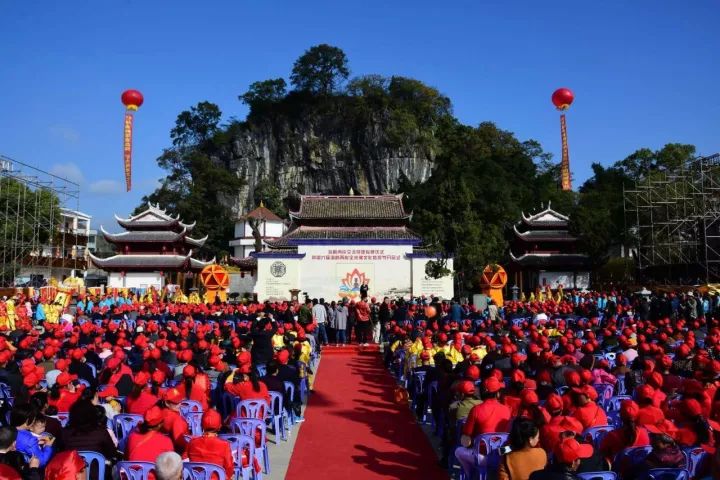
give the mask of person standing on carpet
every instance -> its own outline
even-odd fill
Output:
[[[356,305],[357,331],[358,343],[363,346],[368,346],[368,343],[371,325],[370,324],[370,308],[365,297]]]
[[[341,303],[337,305],[336,310],[336,317],[335,321],[336,329],[336,346],[342,345],[343,347],[347,342],[347,334],[348,324],[349,310],[346,304],[346,300],[343,299]]]
[[[313,299],[312,317],[317,326],[316,333],[315,331],[316,347],[319,352],[322,346],[328,346],[328,338],[326,330],[326,324],[328,319],[327,310],[325,304],[324,297],[319,300]]]

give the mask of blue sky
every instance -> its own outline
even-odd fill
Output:
[[[452,99],[456,116],[468,125],[490,120],[522,139],[534,138],[559,159],[560,142],[558,115],[549,101],[552,90],[563,85],[573,89],[577,98],[568,116],[571,163],[576,187],[589,176],[591,162],[610,164],[641,147],[658,148],[668,142],[694,143],[702,155],[720,151],[720,78],[718,22],[720,5],[716,0],[553,1],[476,0],[472,1],[311,1],[253,0],[163,1],[117,0],[110,2],[83,0],[4,1],[0,5],[0,87],[3,109],[0,119],[0,153],[82,182],[81,208],[113,230],[112,213],[127,215],[164,175],[154,160],[169,143],[169,132],[178,113],[204,99],[219,104],[225,117],[245,117],[246,109],[236,98],[253,81],[288,75],[294,60],[313,44],[330,43],[346,51],[353,73],[413,76],[441,90]],[[124,193],[122,159],[122,106],[118,96],[127,87],[143,91],[146,101],[136,117],[132,192]]]

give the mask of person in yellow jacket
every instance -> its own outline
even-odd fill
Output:
[[[7,300],[6,305],[7,322],[6,322],[5,326],[7,326],[8,330],[13,331],[15,330],[15,322],[17,317],[15,309],[15,297],[14,297]]]

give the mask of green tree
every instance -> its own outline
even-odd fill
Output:
[[[278,102],[285,98],[287,85],[283,78],[276,78],[252,83],[244,94],[240,95],[239,99],[246,104],[252,109],[256,109],[265,105]]]
[[[175,126],[171,132],[173,147],[165,149],[157,161],[159,166],[168,172],[161,186],[152,193],[144,197],[136,212],[143,210],[147,202],[158,203],[173,214],[178,214],[188,222],[197,221],[197,226],[192,234],[198,237],[210,235],[204,247],[206,256],[221,257],[227,255],[229,249],[228,242],[233,236],[234,217],[227,200],[234,197],[244,182],[220,160],[220,145],[224,142],[223,130],[218,126],[222,113],[217,105],[207,102],[201,102],[196,106],[179,114]]]
[[[326,95],[335,92],[339,87],[349,76],[348,58],[340,48],[325,44],[321,44],[312,47],[296,60],[290,78],[293,85],[297,90]]]

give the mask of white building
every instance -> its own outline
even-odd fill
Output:
[[[290,299],[293,291],[306,292],[312,298],[323,298],[327,301],[359,298],[361,284],[367,284],[369,297],[406,297],[435,296],[447,299],[453,297],[454,288],[452,274],[436,279],[426,275],[426,264],[437,257],[421,246],[423,240],[408,227],[411,215],[404,211],[401,195],[354,196],[335,196],[306,195],[301,197],[299,211],[290,213],[292,224],[287,233],[277,240],[267,241],[268,250],[251,254],[257,259],[257,279],[254,291],[260,301],[271,299]],[[452,272],[453,260],[447,259],[446,267]]]
[[[251,225],[251,221],[259,221],[259,229],[263,240],[274,241],[286,233],[286,226],[283,220],[261,203],[259,207],[239,218],[235,225],[234,239],[229,242],[229,245],[234,248],[234,252],[233,256],[237,259],[242,259],[250,256],[251,253],[255,252],[255,240]]]

